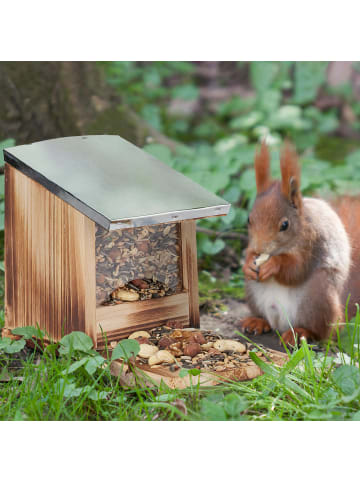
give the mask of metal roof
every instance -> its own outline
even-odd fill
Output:
[[[94,135],[53,139],[5,149],[5,161],[44,186],[65,201],[106,229],[117,229],[228,214],[230,204],[155,158],[146,152],[118,136],[112,135]]]

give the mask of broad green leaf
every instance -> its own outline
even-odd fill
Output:
[[[297,103],[302,104],[312,102],[316,97],[319,88],[324,82],[326,77],[325,76],[328,62],[311,62],[307,61],[305,62],[296,62],[295,67],[295,78],[294,101]]]
[[[25,340],[26,339],[30,339],[33,337],[40,338],[44,338],[45,334],[43,330],[40,329],[33,326],[28,326],[24,327],[18,327],[14,329],[11,330],[14,335],[23,336]]]
[[[206,399],[202,399],[200,406],[200,411],[204,420],[215,421],[223,421],[227,420],[226,414],[224,409],[222,406],[212,402]]]
[[[82,332],[78,331],[76,331],[64,336],[60,341],[59,354],[68,354],[73,351],[77,351],[88,352],[92,349],[93,345],[93,341],[89,336]]]
[[[121,358],[127,361],[130,357],[135,356],[139,353],[140,349],[140,345],[139,344],[136,340],[130,339],[123,339],[125,340],[121,340],[113,350],[111,359],[114,360]]]
[[[243,135],[239,134],[223,138],[217,142],[215,143],[214,148],[215,152],[219,154],[224,154],[222,153],[228,152],[239,147],[241,145],[243,145],[247,143],[247,137]]]
[[[20,352],[25,346],[25,341],[24,339],[16,340],[12,340],[9,338],[4,338],[0,339],[0,352],[1,350],[8,354],[11,354]]]
[[[226,395],[224,399],[224,407],[225,411],[228,415],[232,417],[236,417],[247,408],[248,404],[246,400],[235,393],[231,393],[227,395]]]
[[[199,90],[197,86],[193,84],[187,84],[185,85],[180,85],[173,88],[171,92],[173,98],[179,98],[185,100],[195,100],[197,99],[199,94]]]
[[[171,151],[167,146],[160,144],[151,144],[144,147],[144,150],[156,158],[165,163],[171,166],[173,165],[172,155]]]
[[[63,370],[62,374],[64,375],[73,373],[75,371],[86,363],[87,363],[88,359],[87,357],[86,357],[79,360],[70,365],[71,366],[67,369]]]
[[[100,368],[105,362],[105,360],[102,356],[98,355],[99,356],[89,357],[85,366],[85,370],[91,375],[93,375],[95,373],[96,369]]]
[[[157,130],[161,131],[162,129],[162,124],[161,113],[160,108],[156,105],[150,104],[146,104],[143,108],[141,112],[142,116],[146,122],[151,125],[151,126]]]
[[[4,161],[3,150],[4,149],[11,147],[13,147],[15,144],[15,140],[10,138],[7,139],[0,142],[0,166],[2,166],[4,165]]]
[[[221,239],[218,239],[212,242],[209,238],[205,238],[201,246],[202,251],[210,255],[214,255],[218,253],[222,250],[223,250],[225,246],[225,242]]]
[[[230,128],[235,130],[248,129],[253,127],[260,122],[261,122],[264,116],[262,112],[254,110],[247,114],[234,118],[230,123]]]
[[[276,76],[279,71],[279,67],[278,62],[266,61],[255,61],[250,63],[250,76],[252,85],[258,92],[262,92],[270,88]]]
[[[360,383],[360,375],[359,368],[351,365],[344,365],[339,367],[333,372],[332,377],[335,383],[340,390],[346,395],[351,395],[359,387]]]

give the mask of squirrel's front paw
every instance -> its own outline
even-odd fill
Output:
[[[296,344],[296,339],[294,338],[298,338],[297,339],[298,344],[300,344],[300,340],[301,338],[305,338],[306,340],[314,338],[314,335],[308,330],[303,328],[297,327],[299,328],[293,328],[293,330],[290,329],[285,332],[281,335],[281,337],[284,343],[288,345],[295,346]]]
[[[243,270],[245,277],[246,280],[255,280],[255,282],[258,278],[258,269],[254,263],[255,257],[251,258],[248,258],[245,263],[243,267]]]
[[[280,268],[280,264],[275,256],[271,256],[268,261],[261,265],[259,269],[258,278],[259,281],[264,281],[275,275],[279,273]]]
[[[245,332],[251,333],[256,335],[269,332],[271,328],[269,324],[265,319],[254,317],[249,317],[247,318],[246,318],[240,322],[241,326],[241,329]]]

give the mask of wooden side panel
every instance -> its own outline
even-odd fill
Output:
[[[183,277],[183,287],[188,292],[189,298],[189,314],[190,326],[198,328],[200,325],[199,304],[198,287],[197,255],[196,238],[196,223],[193,219],[188,221],[183,221],[180,223],[181,239],[181,261]]]
[[[169,296],[162,298],[153,299],[110,306],[98,306],[96,310],[97,326],[97,348],[104,346],[103,332],[106,333],[106,337],[108,341],[113,341],[127,336],[131,333],[138,330],[146,330],[163,324],[168,321],[181,321],[186,327],[189,323],[188,302],[188,293],[180,293],[178,294]]]
[[[65,334],[75,330],[86,331],[96,342],[95,257],[95,223],[43,187],[6,163],[5,170],[5,277],[5,316],[7,328],[38,324],[52,338],[57,340]]]

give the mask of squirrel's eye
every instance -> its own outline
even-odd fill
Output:
[[[280,231],[284,231],[287,230],[287,229],[289,225],[289,224],[288,220],[287,220],[283,221],[283,222],[280,227]]]

